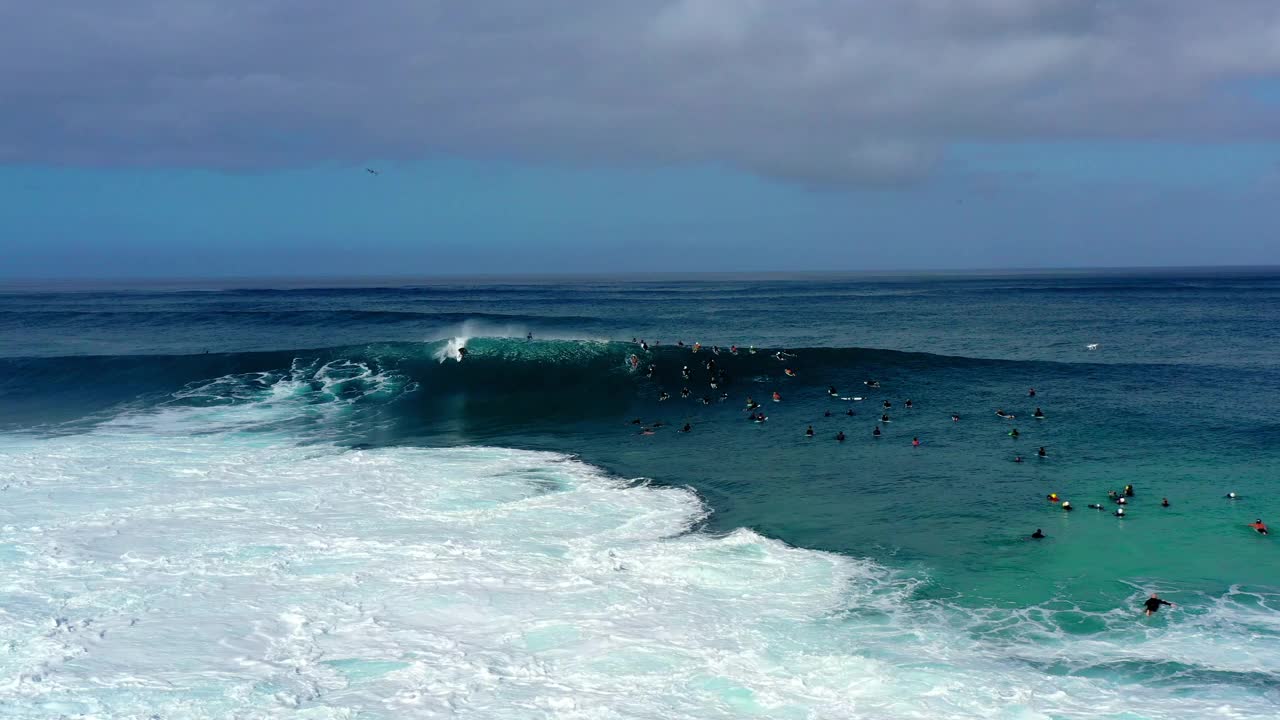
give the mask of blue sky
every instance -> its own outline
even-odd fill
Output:
[[[305,5],[291,0],[104,4],[69,0],[55,8],[0,9],[0,104],[23,112],[0,115],[0,277],[317,275],[547,272],[939,269],[1280,263],[1280,5],[1246,0],[1207,14],[1202,3],[966,0],[941,6],[917,0],[893,4],[799,0],[784,13],[770,3],[687,0],[461,4],[390,1],[376,13],[327,0]]]

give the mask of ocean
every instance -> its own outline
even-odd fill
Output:
[[[0,286],[0,716],[20,718],[869,718],[1251,718],[1280,716],[1280,546],[1246,524],[1280,519],[1280,270],[1205,269],[1004,274],[701,276],[15,284]],[[1154,591],[1175,605],[1146,618],[1140,603]],[[1107,495],[1132,485],[1123,518]]]

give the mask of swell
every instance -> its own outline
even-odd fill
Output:
[[[0,428],[43,426],[99,416],[105,413],[176,403],[237,403],[285,381],[316,393],[308,402],[328,402],[327,389],[341,376],[348,396],[372,389],[363,378],[377,377],[380,391],[393,384],[401,392],[372,394],[364,403],[380,407],[371,422],[396,422],[423,430],[457,420],[463,429],[495,434],[527,424],[575,422],[618,418],[667,391],[676,400],[682,388],[690,388],[689,403],[719,400],[722,393],[736,396],[782,386],[811,388],[804,395],[823,398],[828,384],[838,385],[840,394],[862,394],[864,380],[878,379],[890,387],[899,379],[947,376],[949,380],[982,391],[981,383],[1000,378],[1025,378],[1041,383],[1070,379],[1088,382],[1149,383],[1165,376],[1172,382],[1209,383],[1218,375],[1213,369],[1183,366],[1103,365],[985,359],[868,348],[797,348],[779,360],[772,350],[728,352],[661,346],[644,351],[632,343],[615,341],[537,340],[480,337],[465,340],[469,353],[464,363],[443,356],[455,339],[420,343],[398,342],[281,351],[171,355],[0,358],[0,399],[6,411],[0,418]],[[1274,377],[1236,372],[1236,379],[1264,388],[1275,384]],[[711,362],[718,377],[717,388],[710,387]]]
[[[263,310],[245,309],[230,310],[204,309],[193,311],[142,310],[134,311],[88,310],[69,309],[65,310],[46,310],[0,311],[0,325],[14,323],[24,326],[74,325],[86,321],[110,323],[122,322],[134,327],[151,325],[169,327],[176,323],[181,324],[191,323],[208,324],[222,321],[266,323],[284,326],[323,324],[327,326],[350,324],[377,325],[386,324],[419,323],[427,327],[452,326],[468,321],[541,326],[577,326],[599,322],[599,317],[580,315],[532,315],[496,313],[449,313],[394,310]]]

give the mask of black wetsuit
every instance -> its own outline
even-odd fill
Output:
[[[1148,598],[1144,603],[1146,610],[1151,613],[1159,612],[1158,611],[1161,605],[1173,605],[1169,602],[1158,598]]]
[[[1046,537],[1040,530],[1038,530],[1030,536],[1034,539],[1042,539]]]

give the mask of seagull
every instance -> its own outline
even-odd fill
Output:
[[[1093,351],[1098,349],[1099,345],[1098,343],[1090,343],[1086,345],[1086,350]]]
[[[366,172],[367,172],[375,176],[380,174],[380,172],[370,168],[365,168]]]

